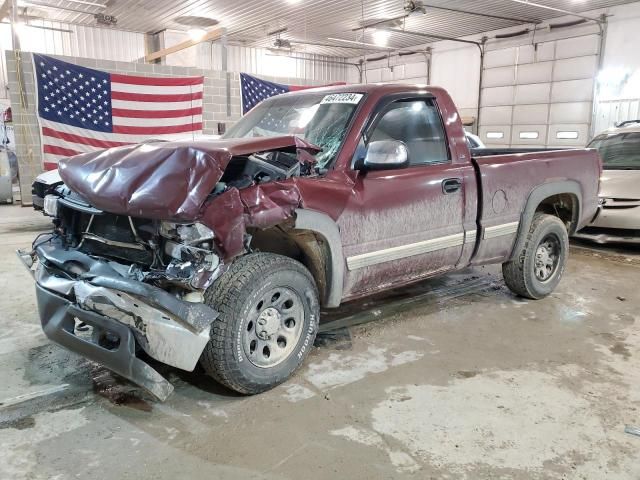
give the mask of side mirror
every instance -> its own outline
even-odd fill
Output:
[[[408,150],[404,142],[395,140],[381,140],[369,143],[364,159],[363,166],[363,170],[380,170],[404,168],[409,165],[409,159]]]

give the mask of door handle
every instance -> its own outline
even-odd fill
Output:
[[[443,194],[449,194],[454,193],[460,190],[462,186],[462,182],[460,178],[450,178],[442,181],[442,188]]]

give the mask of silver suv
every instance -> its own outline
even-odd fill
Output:
[[[621,123],[595,137],[587,147],[597,149],[603,161],[603,172],[601,178],[599,197],[600,201],[600,207],[596,216],[588,227],[579,232],[576,237],[589,239],[599,243],[614,242],[633,243],[640,244],[640,120],[630,120]]]

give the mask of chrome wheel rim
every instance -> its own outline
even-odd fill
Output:
[[[277,287],[268,291],[254,304],[243,332],[243,345],[246,357],[255,366],[261,368],[268,368],[278,365],[289,357],[297,345],[302,333],[305,312],[301,297],[294,291],[285,287]]]
[[[535,274],[536,278],[541,282],[545,282],[551,279],[557,270],[559,263],[561,247],[560,246],[560,242],[557,236],[553,234],[549,234],[541,241],[536,250],[534,266]]]

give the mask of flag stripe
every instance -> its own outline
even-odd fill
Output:
[[[112,91],[112,99],[117,100],[122,100],[142,102],[181,102],[195,100],[203,98],[203,91],[186,94],[146,94]]]
[[[68,156],[72,156],[80,154],[81,152],[67,148],[45,144],[43,147],[43,152],[56,155]]]
[[[111,86],[113,92],[131,93],[156,94],[190,94],[204,91],[203,90],[203,85],[171,86],[172,87],[161,86],[131,85],[127,84],[112,83]]]
[[[172,110],[142,110],[136,109],[112,108],[112,115],[118,117],[141,118],[168,118],[183,117],[202,114],[202,106],[198,107]]]
[[[57,137],[49,136],[45,135],[43,139],[45,145],[59,147],[73,150],[80,153],[84,153],[98,151],[104,149],[112,148],[126,145],[130,144],[125,144],[106,146],[98,146],[92,145],[82,142],[74,142],[72,143]]]
[[[55,162],[50,162],[45,161],[44,164],[44,170],[48,171],[57,169],[58,167],[57,161]]]
[[[56,138],[64,141],[91,146],[98,148],[110,148],[130,144],[130,142],[107,141],[94,138],[84,137],[76,134],[61,132],[48,127],[42,127],[42,134],[45,136]]]
[[[202,85],[205,77],[147,77],[127,75],[111,73],[111,79],[112,83],[117,83],[139,85],[168,86],[175,86],[198,85]]]
[[[196,99],[196,100],[169,102],[142,102],[119,100],[113,100],[112,105],[113,109],[148,110],[162,110],[185,109],[198,107],[202,107],[202,99]]]
[[[202,115],[191,115],[189,116],[161,118],[142,118],[120,117],[113,117],[113,123],[114,127],[127,126],[154,127],[179,126],[191,127],[191,125],[200,124],[202,123]]]
[[[60,132],[75,134],[87,138],[93,138],[106,141],[115,141],[128,144],[133,143],[138,143],[146,139],[159,137],[156,135],[141,134],[111,133],[96,132],[88,129],[84,129],[50,121],[40,118],[41,125],[49,127]],[[193,138],[193,135],[200,135],[198,130],[193,132],[177,132],[174,134],[161,135],[163,140],[183,140]]]
[[[202,129],[202,123],[195,123],[187,125],[178,125],[158,127],[153,127],[143,126],[139,127],[135,126],[124,126],[114,125],[113,129],[114,133],[138,134],[141,135],[156,135],[176,133],[189,132]]]

